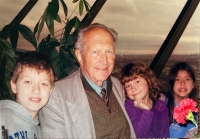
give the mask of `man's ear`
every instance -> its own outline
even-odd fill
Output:
[[[75,49],[75,54],[78,61],[81,66],[82,63],[82,55],[80,50],[79,49]]]
[[[14,94],[18,93],[16,91],[16,83],[14,83],[11,79],[10,81],[11,89]]]

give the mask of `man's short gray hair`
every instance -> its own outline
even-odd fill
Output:
[[[78,37],[77,35],[77,40],[75,44],[75,49],[79,49],[82,54],[84,50],[84,41],[85,33],[94,28],[100,28],[104,29],[110,33],[113,39],[114,43],[114,47],[115,47],[117,42],[118,36],[118,34],[114,29],[106,27],[105,25],[97,23],[93,23],[95,24],[92,24],[79,30]]]

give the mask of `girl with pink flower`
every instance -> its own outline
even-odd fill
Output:
[[[188,113],[188,109],[190,109],[192,113],[193,112],[197,112],[196,105],[197,105],[198,93],[197,81],[196,80],[195,74],[192,68],[188,63],[184,62],[177,62],[171,69],[168,76],[169,91],[168,92],[168,100],[167,104],[169,109],[170,133],[170,138],[181,138],[185,137],[187,131],[191,130],[191,129],[196,127],[196,126],[193,122],[189,120],[185,121],[186,114]],[[197,119],[197,113],[193,113],[194,115],[195,121],[199,121]]]
[[[159,82],[155,77],[151,69],[143,63],[141,62],[135,62],[129,64],[122,68],[121,73],[121,82],[125,90],[127,97],[128,97],[125,102],[125,107],[131,121],[137,138],[168,138],[169,136],[169,124],[168,109],[165,102],[160,99],[161,90],[160,87],[161,87]]]

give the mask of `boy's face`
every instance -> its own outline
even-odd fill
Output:
[[[128,99],[135,100],[145,100],[145,101],[149,99],[149,89],[147,81],[143,78],[139,76],[137,78],[125,83],[124,87],[128,97],[130,98]]]
[[[11,81],[11,86],[12,90],[17,96],[17,102],[26,108],[30,113],[33,118],[35,118],[38,113],[38,112],[47,102],[51,93],[53,88],[52,88],[50,76],[47,72],[44,72],[38,73],[36,70],[24,67],[22,72],[21,72],[17,81],[16,84]]]

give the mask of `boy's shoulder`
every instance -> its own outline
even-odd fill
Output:
[[[2,118],[6,118],[6,116],[10,116],[11,115],[16,116],[24,118],[22,119],[32,120],[32,118],[28,110],[20,104],[14,101],[10,100],[1,100],[0,103],[0,110],[2,114],[1,115]]]

